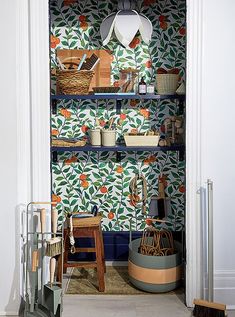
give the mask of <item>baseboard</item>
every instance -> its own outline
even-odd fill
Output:
[[[224,271],[220,270],[221,271],[215,271],[214,276],[214,301],[219,303],[223,303],[226,305],[228,310],[233,310],[235,309],[235,305],[234,301],[235,297],[235,271],[233,270]]]
[[[129,231],[103,231],[103,236],[105,253],[105,257],[106,261],[120,261],[118,262],[124,261],[124,262],[128,261],[128,257],[129,249],[128,251],[129,239]],[[69,255],[69,260],[84,260],[82,261],[90,260],[94,260],[94,256],[91,254],[87,255],[83,254]],[[81,239],[75,239],[81,247],[88,246],[92,246],[91,239],[87,238]],[[142,236],[142,232],[134,231],[132,233],[132,239],[140,238]],[[182,236],[182,232],[174,232],[174,239],[181,241]]]
[[[106,261],[105,264],[106,262],[106,266],[128,266],[128,261]]]
[[[0,316],[18,316],[18,311],[0,311]]]
[[[128,260],[128,256],[129,250],[128,251],[129,239],[129,232],[127,231],[120,232],[110,231],[104,231],[103,234],[105,257],[106,261],[112,261],[116,262],[117,261],[122,262],[122,261],[126,262]],[[69,255],[69,260],[75,260],[73,261],[80,260],[85,261],[90,260],[94,260],[94,254],[90,253],[90,254],[79,253],[81,254]],[[87,238],[80,239],[75,239],[76,243],[82,247],[89,246],[93,246],[93,239]],[[142,232],[133,232],[132,235],[133,239],[142,237]]]
[[[217,271],[215,272],[214,281],[214,295],[215,301],[218,301],[223,303],[226,304],[228,309],[235,309],[235,305],[234,301],[235,297],[235,271],[233,270],[230,270],[226,271]]]

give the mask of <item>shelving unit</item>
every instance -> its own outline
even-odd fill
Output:
[[[61,100],[116,100],[116,113],[120,115],[122,103],[123,100],[137,99],[135,100],[166,100],[166,99],[179,101],[179,108],[178,113],[182,115],[185,99],[185,95],[180,95],[176,94],[172,95],[156,95],[158,94],[150,95],[116,94],[90,94],[88,95],[52,95],[51,98],[52,114],[56,114],[57,110],[57,102]],[[180,151],[179,159],[184,160],[185,144],[177,144],[170,146],[127,146],[124,144],[118,144],[115,146],[93,146],[88,144],[84,146],[78,147],[65,147],[53,146],[51,147],[52,157],[52,162],[57,162],[58,158],[58,152],[66,152],[64,151],[73,152],[85,152],[94,151],[98,152],[103,151],[112,151],[117,152],[117,161],[121,161],[121,152],[134,151],[154,151],[156,152],[161,151],[165,152],[170,151]]]
[[[163,100],[167,99],[172,100],[179,100],[179,113],[182,113],[185,99],[185,95],[146,95],[120,94],[90,94],[88,95],[52,95],[51,98],[52,114],[56,114],[57,110],[57,101],[64,100],[108,100],[116,100],[116,113],[119,114],[121,110],[123,100],[135,99],[138,100]],[[58,152],[68,151],[69,152],[85,152],[94,151],[98,152],[103,151],[112,151],[117,152],[117,161],[121,161],[121,152],[134,151],[161,151],[165,152],[170,151],[179,151],[180,155],[179,159],[181,160],[184,158],[184,154],[185,148],[184,144],[178,144],[170,146],[127,146],[124,144],[118,144],[115,146],[94,146],[87,144],[89,145],[78,147],[69,147],[53,146],[51,147],[52,157],[52,162],[57,162],[58,158]]]

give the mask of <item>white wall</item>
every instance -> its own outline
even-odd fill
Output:
[[[19,270],[18,260],[16,252],[17,246],[17,225],[16,221],[17,191],[17,132],[16,109],[16,19],[16,1],[4,1],[1,3],[0,18],[1,40],[0,60],[1,62],[1,76],[0,83],[1,101],[0,146],[1,150],[0,161],[0,191],[1,213],[0,248],[1,253],[0,276],[0,314],[3,314],[4,312],[13,313],[18,310],[19,298],[19,290],[18,286],[19,282]]]
[[[202,57],[202,88],[201,111],[201,178],[203,182],[210,178],[214,183],[214,238],[215,300],[231,305],[235,308],[235,205],[234,201],[235,197],[235,105],[234,97],[235,87],[235,39],[234,35],[235,25],[235,0],[229,0],[217,1],[211,0],[203,1],[203,22],[202,26],[203,34]]]
[[[0,143],[1,147],[0,166],[0,191],[1,213],[0,248],[1,253],[0,270],[0,314],[17,315],[22,291],[22,272],[20,268],[22,259],[21,241],[20,213],[25,210],[25,205],[31,201],[50,201],[50,129],[49,70],[48,1],[28,0],[12,0],[2,2],[0,11],[1,45],[0,55],[2,76],[0,81],[1,105]],[[29,67],[31,62],[34,67]],[[30,33],[28,27],[30,22]],[[30,19],[28,13],[31,12]]]

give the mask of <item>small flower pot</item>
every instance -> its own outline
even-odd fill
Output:
[[[101,130],[97,128],[95,129],[91,129],[90,132],[90,137],[91,145],[96,146],[100,146],[101,144]]]
[[[116,130],[104,129],[102,131],[102,145],[105,146],[115,146],[116,144]]]

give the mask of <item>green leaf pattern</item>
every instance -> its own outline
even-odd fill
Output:
[[[52,188],[53,198],[62,201],[66,212],[71,211],[90,211],[93,205],[97,204],[104,217],[102,229],[111,231],[129,230],[129,217],[141,215],[141,203],[134,207],[130,203],[130,196],[129,184],[136,172],[142,172],[148,183],[148,207],[152,195],[158,195],[158,179],[161,174],[165,174],[167,183],[165,189],[167,196],[171,197],[172,212],[168,217],[172,224],[167,226],[174,230],[182,230],[184,223],[184,215],[185,205],[184,200],[185,162],[179,161],[177,152],[140,152],[122,152],[122,161],[117,163],[115,152],[80,152],[76,153],[64,152],[59,153],[58,163],[52,163]],[[125,49],[113,38],[106,48],[102,46],[99,30],[100,23],[107,15],[116,10],[116,1],[104,1],[86,0],[82,1],[64,0],[51,1],[51,68],[57,68],[56,49],[110,49],[114,57],[112,64],[112,83],[119,80],[119,69],[126,67],[136,67],[145,78],[147,83],[155,82],[156,69],[162,67],[169,69],[175,67],[179,68],[182,81],[185,77],[185,61],[186,39],[184,34],[186,5],[184,0],[161,0],[149,2],[145,0],[137,2],[141,10],[153,23],[154,29],[152,40],[150,45],[143,44],[138,33],[130,48]],[[89,128],[94,126],[96,117],[102,124],[107,123],[113,116],[118,134],[118,140],[122,140],[122,134],[134,128],[141,132],[155,128],[161,129],[164,119],[177,113],[179,103],[170,100],[137,102],[132,100],[123,102],[121,114],[116,114],[114,101],[101,100],[97,101],[88,100],[78,101],[59,101],[56,115],[52,115],[51,122],[52,135],[77,138],[84,137],[89,138]],[[133,228],[139,230],[143,229],[144,225],[140,220],[134,223]],[[55,78],[52,74],[51,81],[51,92],[55,94]],[[59,220],[63,221],[61,212]]]

